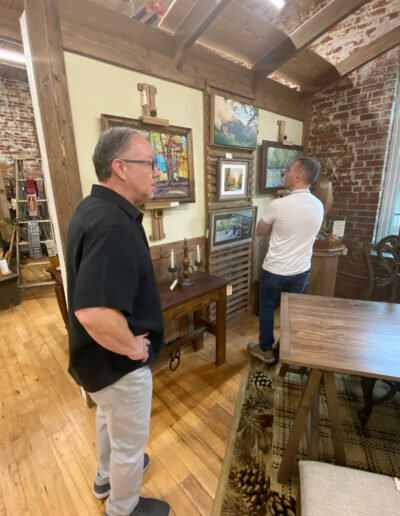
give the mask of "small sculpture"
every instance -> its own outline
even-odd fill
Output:
[[[324,207],[324,219],[325,219],[333,203],[332,183],[338,179],[338,176],[336,170],[340,167],[344,160],[344,155],[335,160],[331,158],[321,160],[321,171],[313,190],[314,195],[321,201]]]

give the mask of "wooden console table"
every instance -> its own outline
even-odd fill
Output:
[[[174,319],[178,319],[194,312],[194,330],[188,334],[171,342],[163,352],[167,356],[178,349],[187,342],[195,340],[199,341],[206,330],[216,336],[216,366],[222,365],[226,359],[226,290],[227,280],[201,272],[197,272],[192,275],[195,285],[191,287],[184,287],[176,286],[174,290],[170,291],[171,279],[158,284],[162,306],[164,322]],[[61,273],[55,266],[47,269],[55,281],[55,291],[59,307],[67,328],[68,326],[68,314]],[[216,302],[216,325],[202,319],[199,312],[202,308],[209,306],[211,302]]]
[[[195,281],[195,285],[191,287],[184,287],[176,286],[174,290],[170,290],[172,279],[159,283],[159,289],[163,313],[164,323],[173,319],[179,319],[191,313],[194,313],[194,327],[193,331],[183,337],[179,338],[168,344],[163,353],[168,355],[172,353],[182,345],[192,340],[198,339],[206,330],[213,334],[216,338],[216,358],[215,362],[218,367],[226,361],[226,286],[228,281],[222,278],[210,275],[203,272],[196,272],[190,276]],[[212,302],[216,302],[216,323],[214,324],[202,319],[199,312],[203,308],[209,306]]]

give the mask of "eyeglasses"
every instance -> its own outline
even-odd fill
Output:
[[[121,161],[131,163],[140,163],[145,164],[151,167],[153,172],[156,166],[156,161],[153,159],[152,161],[140,160],[132,160],[119,158]]]

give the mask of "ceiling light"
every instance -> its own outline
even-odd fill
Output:
[[[286,2],[284,1],[286,0],[269,0],[270,2],[278,8],[280,9],[284,7]]]
[[[22,54],[3,49],[0,49],[0,60],[3,60],[18,63],[25,63],[26,61],[25,56]]]

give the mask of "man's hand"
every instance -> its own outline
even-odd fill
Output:
[[[142,360],[144,363],[149,357],[148,348],[151,342],[147,339],[148,333],[135,336],[128,326],[126,319],[120,311],[104,307],[90,307],[75,311],[75,315],[79,321],[91,337],[100,345],[107,349],[116,353],[128,356],[132,360]]]
[[[149,344],[150,346],[150,341],[147,339],[148,333],[143,334],[134,337],[134,341],[132,346],[130,350],[128,351],[127,356],[132,360],[141,360],[145,363],[148,358],[149,354],[148,349]]]

